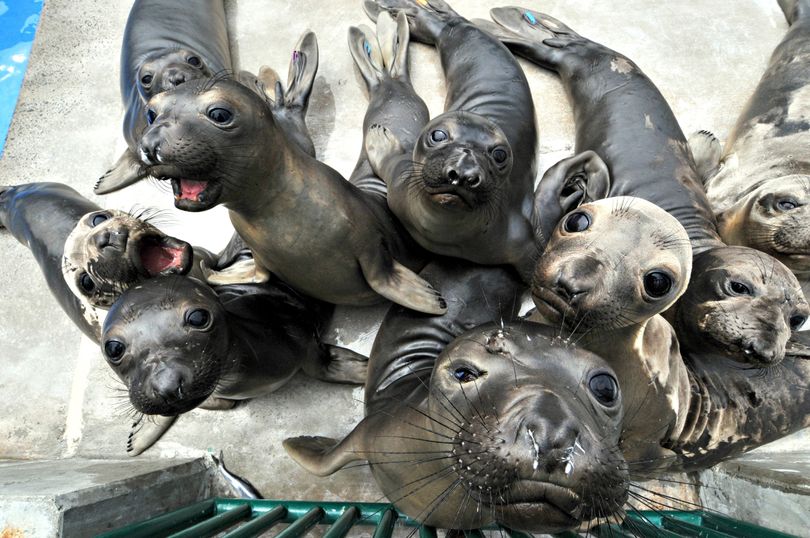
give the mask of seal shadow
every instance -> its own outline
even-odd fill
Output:
[[[315,147],[316,156],[322,156],[327,148],[328,142],[334,130],[336,111],[334,94],[330,85],[323,76],[317,76],[314,82],[306,119],[306,123]]]

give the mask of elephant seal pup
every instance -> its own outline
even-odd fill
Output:
[[[179,415],[199,406],[209,409],[229,409],[238,401],[256,397],[274,391],[286,383],[299,369],[308,375],[325,381],[363,384],[368,360],[347,349],[323,344],[317,337],[324,315],[331,313],[331,307],[302,297],[280,281],[262,284],[227,285],[212,288],[193,278],[171,275],[147,280],[125,291],[109,311],[103,327],[101,346],[106,361],[128,389],[130,401],[135,410],[146,415],[156,415],[163,428],[149,428],[139,438],[137,427],[129,443],[129,455],[136,455],[152,445]]]
[[[366,418],[342,441],[320,437],[299,437],[285,440],[285,449],[303,467],[320,476],[330,475],[354,460],[367,460],[379,486],[396,508],[425,524],[439,527],[470,529],[496,522],[514,529],[551,532],[578,527],[580,522],[618,511],[627,497],[626,469],[617,444],[622,412],[621,396],[612,370],[594,354],[566,345],[552,336],[552,330],[529,322],[510,322],[518,313],[525,285],[511,268],[477,267],[465,262],[446,259],[429,264],[421,275],[446,290],[448,313],[432,318],[394,305],[385,318],[373,346],[366,389]]]
[[[791,330],[789,319],[807,316],[807,306],[798,282],[776,259],[749,248],[751,255],[741,255],[740,247],[727,246],[720,240],[712,211],[705,194],[687,142],[670,108],[658,90],[629,58],[579,35],[561,22],[547,15],[521,8],[495,8],[490,13],[499,25],[491,24],[484,26],[497,34],[514,52],[559,74],[574,107],[577,151],[592,151],[591,160],[603,159],[610,173],[608,195],[640,197],[658,205],[678,219],[689,235],[694,256],[693,271],[689,285],[700,291],[688,295],[690,301],[719,282],[718,275],[725,275],[724,287],[715,287],[716,293],[706,299],[712,302],[711,326],[701,329],[714,339],[727,343],[726,352],[741,362],[771,365],[784,357],[784,343]],[[671,312],[666,315],[673,321],[680,340],[692,339],[694,345],[702,345],[693,336],[694,324],[706,324],[706,319],[688,316],[672,317]],[[591,189],[592,184],[604,181],[609,177],[585,171],[580,180],[571,184],[571,188]],[[553,198],[559,190],[555,184],[545,185],[543,179],[537,189],[549,193],[540,197]],[[773,320],[763,318],[753,304],[782,313]],[[764,266],[769,277],[759,279]],[[696,308],[691,302],[685,308]]]
[[[189,82],[153,97],[149,103],[151,122],[139,142],[143,160],[139,174],[172,180],[176,207],[190,211],[201,211],[222,203],[230,210],[231,222],[254,254],[256,269],[253,281],[263,281],[271,271],[297,290],[318,299],[337,304],[371,305],[384,297],[419,311],[438,314],[447,309],[439,293],[404,264],[417,268],[422,261],[411,259],[409,240],[381,200],[346,181],[334,170],[309,156],[278,127],[263,94],[227,78]],[[213,283],[229,283],[227,277]]]
[[[782,261],[803,281],[810,280],[810,161],[805,157],[810,140],[810,3],[806,0],[781,0],[781,4],[790,25],[789,31],[775,50],[765,73],[728,139],[719,167],[706,179],[706,192],[716,213],[721,237],[729,244],[747,246],[764,251]],[[705,145],[716,145],[719,153],[719,142],[709,133],[704,132],[695,137]]]
[[[384,12],[406,15],[413,39],[437,46],[447,85],[445,112],[424,125],[416,139],[397,126],[400,116],[411,114],[411,107],[405,107],[366,129],[364,145],[373,169],[388,185],[388,205],[415,240],[429,251],[490,265],[511,264],[528,278],[539,252],[536,242],[533,209],[537,140],[534,106],[526,77],[515,59],[500,42],[460,16],[443,1],[381,0],[364,4],[367,13],[375,20]],[[355,62],[368,72],[381,61],[372,48],[368,58],[361,52],[354,51]],[[396,73],[405,62],[406,32],[401,31],[392,68]],[[413,89],[406,77],[401,77],[403,94],[413,95]]]

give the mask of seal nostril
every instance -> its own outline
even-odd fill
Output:
[[[459,179],[459,175],[457,171],[453,169],[449,169],[447,173],[447,177],[454,183],[458,181]]]
[[[466,183],[468,187],[473,188],[477,188],[481,183],[481,178],[479,175],[475,175],[470,177],[466,178]]]

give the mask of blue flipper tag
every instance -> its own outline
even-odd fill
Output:
[[[528,21],[531,25],[535,25],[537,24],[537,20],[534,15],[530,12],[526,11],[525,13],[524,11],[524,19]]]

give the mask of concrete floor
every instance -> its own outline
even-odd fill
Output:
[[[164,227],[167,232],[216,251],[231,234],[224,210],[193,214],[173,210],[170,196],[147,182],[103,198],[92,195],[93,183],[123,149],[118,73],[120,44],[130,1],[47,0],[23,88],[0,167],[0,185],[46,180],[65,182],[103,206],[128,209],[137,206],[165,207],[175,221]],[[0,360],[3,364],[0,379],[0,458],[47,459],[71,457],[122,458],[129,425],[114,379],[95,345],[83,338],[54,302],[29,252],[6,233],[0,233]],[[525,5],[555,15],[581,33],[627,54],[654,80],[669,101],[686,133],[707,128],[723,138],[729,131],[787,26],[775,1],[684,0],[669,2],[589,0],[525,0]],[[348,432],[362,415],[361,390],[297,378],[281,391],[228,412],[195,411],[182,418],[168,435],[142,458],[193,457],[210,450],[224,450],[233,470],[249,478],[270,498],[380,500],[380,494],[364,468],[345,470],[328,479],[316,479],[298,468],[283,452],[280,440],[291,435],[310,434],[340,436]],[[359,153],[366,98],[346,47],[347,26],[367,22],[358,0],[275,2],[241,0],[228,2],[232,33],[242,69],[256,70],[265,63],[286,74],[289,53],[301,32],[310,27],[319,38],[321,65],[308,116],[319,158],[348,176]],[[569,107],[556,78],[524,62],[534,94],[540,131],[541,168],[545,168],[572,152],[573,126]],[[370,309],[341,309],[331,339],[364,353],[368,351],[384,306]],[[444,84],[434,50],[420,45],[411,48],[412,79],[434,115],[442,111]],[[488,9],[503,2],[468,0],[455,5],[467,17],[486,17]],[[788,442],[791,450],[808,450],[808,436],[800,433]],[[760,510],[776,510],[777,501],[771,501]]]

